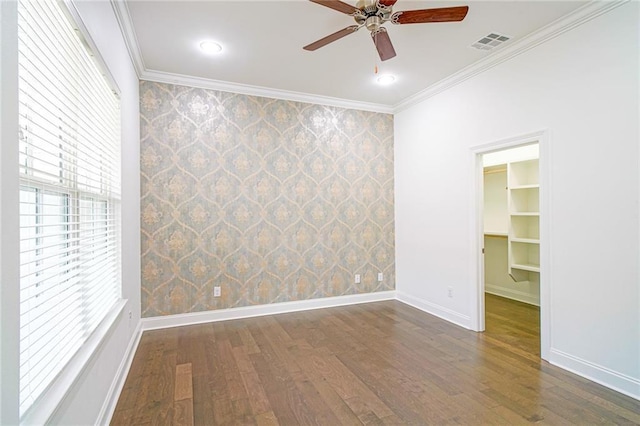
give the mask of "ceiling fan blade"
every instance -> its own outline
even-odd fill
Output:
[[[353,33],[361,27],[357,25],[352,25],[327,36],[312,43],[308,45],[303,47],[304,50],[310,51],[314,51],[328,44],[346,36]]]
[[[311,2],[316,3],[343,13],[350,15],[361,12],[355,7],[341,1],[337,0],[310,0]]]
[[[385,61],[392,58],[396,56],[396,53],[389,36],[385,28],[381,27],[376,31],[371,33],[372,38],[376,47],[378,51],[381,61]]]
[[[379,0],[379,3],[383,5],[383,6],[390,7],[394,5],[397,1],[398,0]]]
[[[459,7],[454,7],[430,9],[416,10],[402,11],[394,13],[391,17],[391,22],[398,24],[427,23],[436,22],[449,22],[462,21],[465,17],[468,11],[468,6],[463,6]]]

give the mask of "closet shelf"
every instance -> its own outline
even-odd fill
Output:
[[[507,238],[509,233],[505,232],[487,231],[484,234],[485,236],[490,237]]]
[[[518,269],[533,272],[540,272],[540,266],[535,264],[515,264],[515,263],[511,265],[512,270],[513,269]]]
[[[510,240],[513,242],[522,243],[535,244],[539,244],[540,242],[540,240],[539,239],[529,238],[524,238],[512,237]]]
[[[539,208],[539,163],[537,159],[517,162],[508,163],[508,198],[510,225],[510,235],[508,241],[508,255],[509,273],[516,282],[529,280],[529,273],[540,273],[539,250],[539,219],[540,215]]]
[[[527,185],[523,185],[513,186],[508,189],[512,190],[516,190],[533,189],[537,189],[539,188],[539,184],[529,184]]]

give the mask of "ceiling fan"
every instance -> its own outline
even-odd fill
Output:
[[[404,24],[463,21],[468,11],[468,6],[414,10],[393,12],[392,9],[397,0],[358,0],[356,7],[338,0],[310,0],[311,2],[319,4],[351,16],[355,19],[357,25],[352,25],[311,43],[303,48],[308,51],[313,51],[355,32],[364,26],[369,30],[381,60],[385,61],[397,56],[386,29],[381,25],[387,22],[395,24]]]

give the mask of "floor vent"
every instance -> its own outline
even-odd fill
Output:
[[[479,50],[491,50],[507,41],[512,37],[497,33],[490,33],[490,34],[482,38],[470,46]]]

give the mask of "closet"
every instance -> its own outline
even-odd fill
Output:
[[[540,305],[540,296],[539,183],[539,156],[538,143],[483,155],[484,177],[484,202],[485,292],[503,297],[538,306]]]

